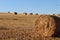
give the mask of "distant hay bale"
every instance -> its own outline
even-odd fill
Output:
[[[60,14],[57,15],[60,16]]]
[[[8,13],[10,13],[9,10]]]
[[[15,15],[17,15],[17,12],[14,12]]]
[[[55,14],[52,15],[55,16]]]
[[[38,15],[38,13],[34,14],[37,15]]]
[[[27,15],[27,13],[25,12],[22,13],[25,15]]]
[[[35,32],[43,37],[50,37],[51,36],[56,37],[60,37],[60,18],[56,16],[48,15],[42,15],[36,20],[35,27]]]
[[[33,13],[28,13],[31,15],[33,15]]]

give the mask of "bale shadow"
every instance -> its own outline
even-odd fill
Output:
[[[54,37],[60,37],[60,18],[56,16],[53,16],[54,20],[55,20],[55,24],[56,28],[53,35],[51,36]]]

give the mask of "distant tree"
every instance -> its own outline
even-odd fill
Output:
[[[17,15],[17,12],[14,12],[15,15]]]
[[[30,15],[33,15],[33,13],[30,13]]]

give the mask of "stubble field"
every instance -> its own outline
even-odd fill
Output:
[[[41,40],[41,38],[39,37],[36,38],[34,34],[35,34],[34,29],[35,22],[36,20],[39,16],[40,15],[23,15],[17,14],[19,15],[9,14],[0,14],[0,40]],[[60,40],[60,38],[55,37],[57,38],[51,37],[49,37],[44,40]]]

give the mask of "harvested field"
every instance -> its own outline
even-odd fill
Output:
[[[41,34],[40,36],[37,34],[38,36],[35,35],[36,33],[34,30],[36,29],[34,28],[36,19],[40,16],[38,15],[23,15],[17,14],[19,15],[9,14],[0,14],[0,40],[43,40],[41,38]],[[46,40],[60,40],[60,38],[56,37],[47,37]]]

